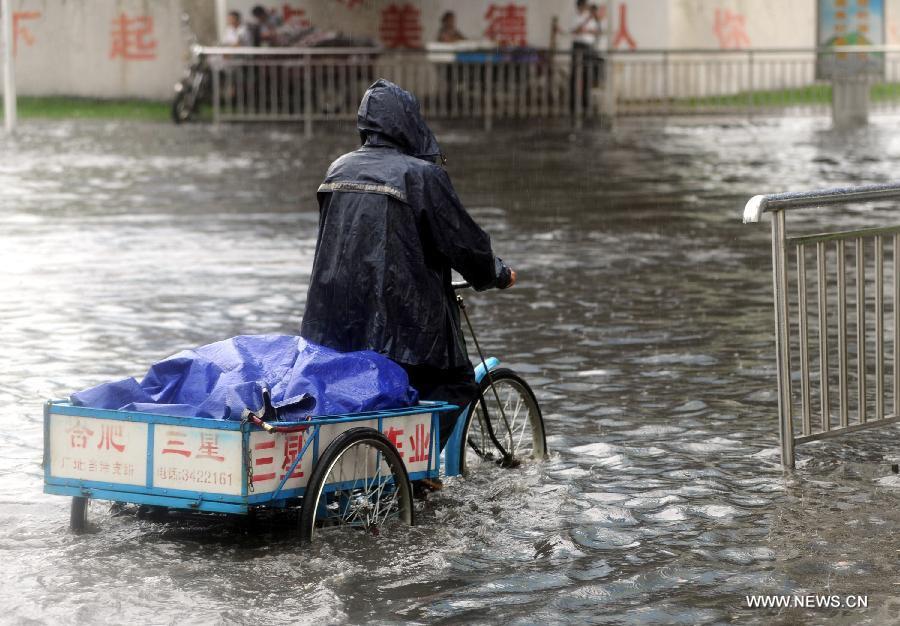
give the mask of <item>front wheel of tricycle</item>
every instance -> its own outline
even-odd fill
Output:
[[[76,496],[72,498],[70,513],[70,530],[77,534],[84,532],[87,525],[87,521],[89,505],[89,498],[82,496]]]
[[[372,428],[353,428],[335,438],[319,459],[312,472],[302,503],[300,519],[300,533],[302,541],[311,541],[322,532],[332,528],[355,527],[377,536],[397,525],[412,525],[414,521],[412,490],[406,469],[395,447],[383,434]]]
[[[480,394],[467,418],[460,450],[460,470],[464,474],[475,465],[486,463],[498,463],[502,465],[516,465],[529,459],[540,460],[546,457],[546,440],[542,414],[535,396],[529,385],[511,369],[499,368],[490,372],[490,376],[485,376],[480,383]]]

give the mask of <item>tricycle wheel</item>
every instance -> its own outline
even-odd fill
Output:
[[[82,496],[74,496],[72,500],[70,512],[70,529],[76,533],[82,533],[85,529],[87,525],[87,517],[89,506],[89,498]]]
[[[516,464],[529,459],[542,460],[546,455],[546,443],[543,418],[535,396],[529,385],[515,372],[507,368],[498,368],[483,378],[480,384],[480,394],[468,416],[460,451],[460,470],[464,473],[472,467],[484,463]],[[498,396],[507,421],[504,421],[497,400]]]
[[[412,490],[406,469],[396,449],[384,435],[372,428],[353,428],[338,436],[327,448],[314,467],[302,503],[300,519],[301,540],[312,541],[322,531],[337,527],[354,527],[379,536],[395,525],[412,525],[414,521]]]

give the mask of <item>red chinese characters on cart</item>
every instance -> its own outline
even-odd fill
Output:
[[[421,414],[400,418],[395,418],[383,428],[383,433],[386,437],[396,448],[409,473],[424,471],[434,464],[433,459],[436,450],[430,414]]]
[[[303,431],[271,434],[263,432],[255,432],[251,434],[250,443],[251,454],[249,460],[251,466],[250,483],[254,493],[262,493],[275,490],[290,470],[282,490],[294,489],[305,486],[308,480],[313,455],[309,441],[309,431]]]
[[[50,429],[51,456],[50,473],[55,476],[111,483],[144,484],[146,480],[146,454],[147,424],[68,416],[55,416]]]
[[[154,486],[206,492],[239,494],[241,489],[241,440],[239,432],[214,429],[160,425],[156,426],[153,481]]]

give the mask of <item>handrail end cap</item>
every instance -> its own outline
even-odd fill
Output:
[[[764,207],[766,196],[764,195],[755,195],[745,205],[743,216],[743,223],[759,223]]]

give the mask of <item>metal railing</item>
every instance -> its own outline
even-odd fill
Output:
[[[779,424],[782,466],[794,468],[796,445],[900,421],[900,225],[794,236],[786,235],[786,212],[796,209],[879,200],[900,200],[900,183],[805,192],[754,196],[744,209],[744,223],[758,223],[763,213],[772,213],[772,253]],[[795,274],[796,299],[791,298],[791,268]],[[885,325],[886,302],[890,302],[890,324]],[[807,280],[810,267],[816,281]],[[890,263],[886,262],[885,247],[890,251]],[[795,378],[800,382],[798,390],[792,385]],[[891,401],[891,412],[887,413],[888,395]],[[891,340],[885,341],[886,328]],[[799,425],[800,435],[793,434]]]
[[[883,71],[861,76],[870,86],[873,113],[888,113],[900,111],[900,46],[845,46],[831,49],[674,50],[616,52],[613,57],[616,112],[617,116],[654,115],[729,115],[754,116],[796,114],[826,115],[831,111],[833,79],[817,79],[817,65],[875,54],[882,58]],[[838,74],[836,80],[846,79]]]
[[[430,119],[470,119],[479,121],[489,130],[495,120],[570,117],[580,121],[600,116],[601,61],[597,58],[535,50],[470,52],[467,61],[437,63],[429,61],[427,52],[417,51],[384,53],[378,49],[202,48],[199,53],[207,58],[212,76],[213,117],[215,121],[303,121],[308,132],[315,121],[355,119],[359,102],[367,87],[378,77],[388,78],[417,94],[424,115]]]
[[[816,64],[854,56],[880,55],[882,69],[862,77],[870,86],[872,113],[900,111],[900,46],[834,48],[830,49],[678,50],[615,51],[599,55],[537,49],[468,51],[456,55],[432,54],[426,51],[387,51],[371,48],[200,48],[198,53],[207,59],[212,73],[214,117],[216,121],[298,121],[309,131],[316,120],[353,120],[360,97],[375,78],[382,77],[395,81],[416,94],[428,119],[476,120],[489,129],[497,119],[566,119],[579,126],[586,121],[636,116],[828,114],[832,105],[832,81],[816,78]]]

